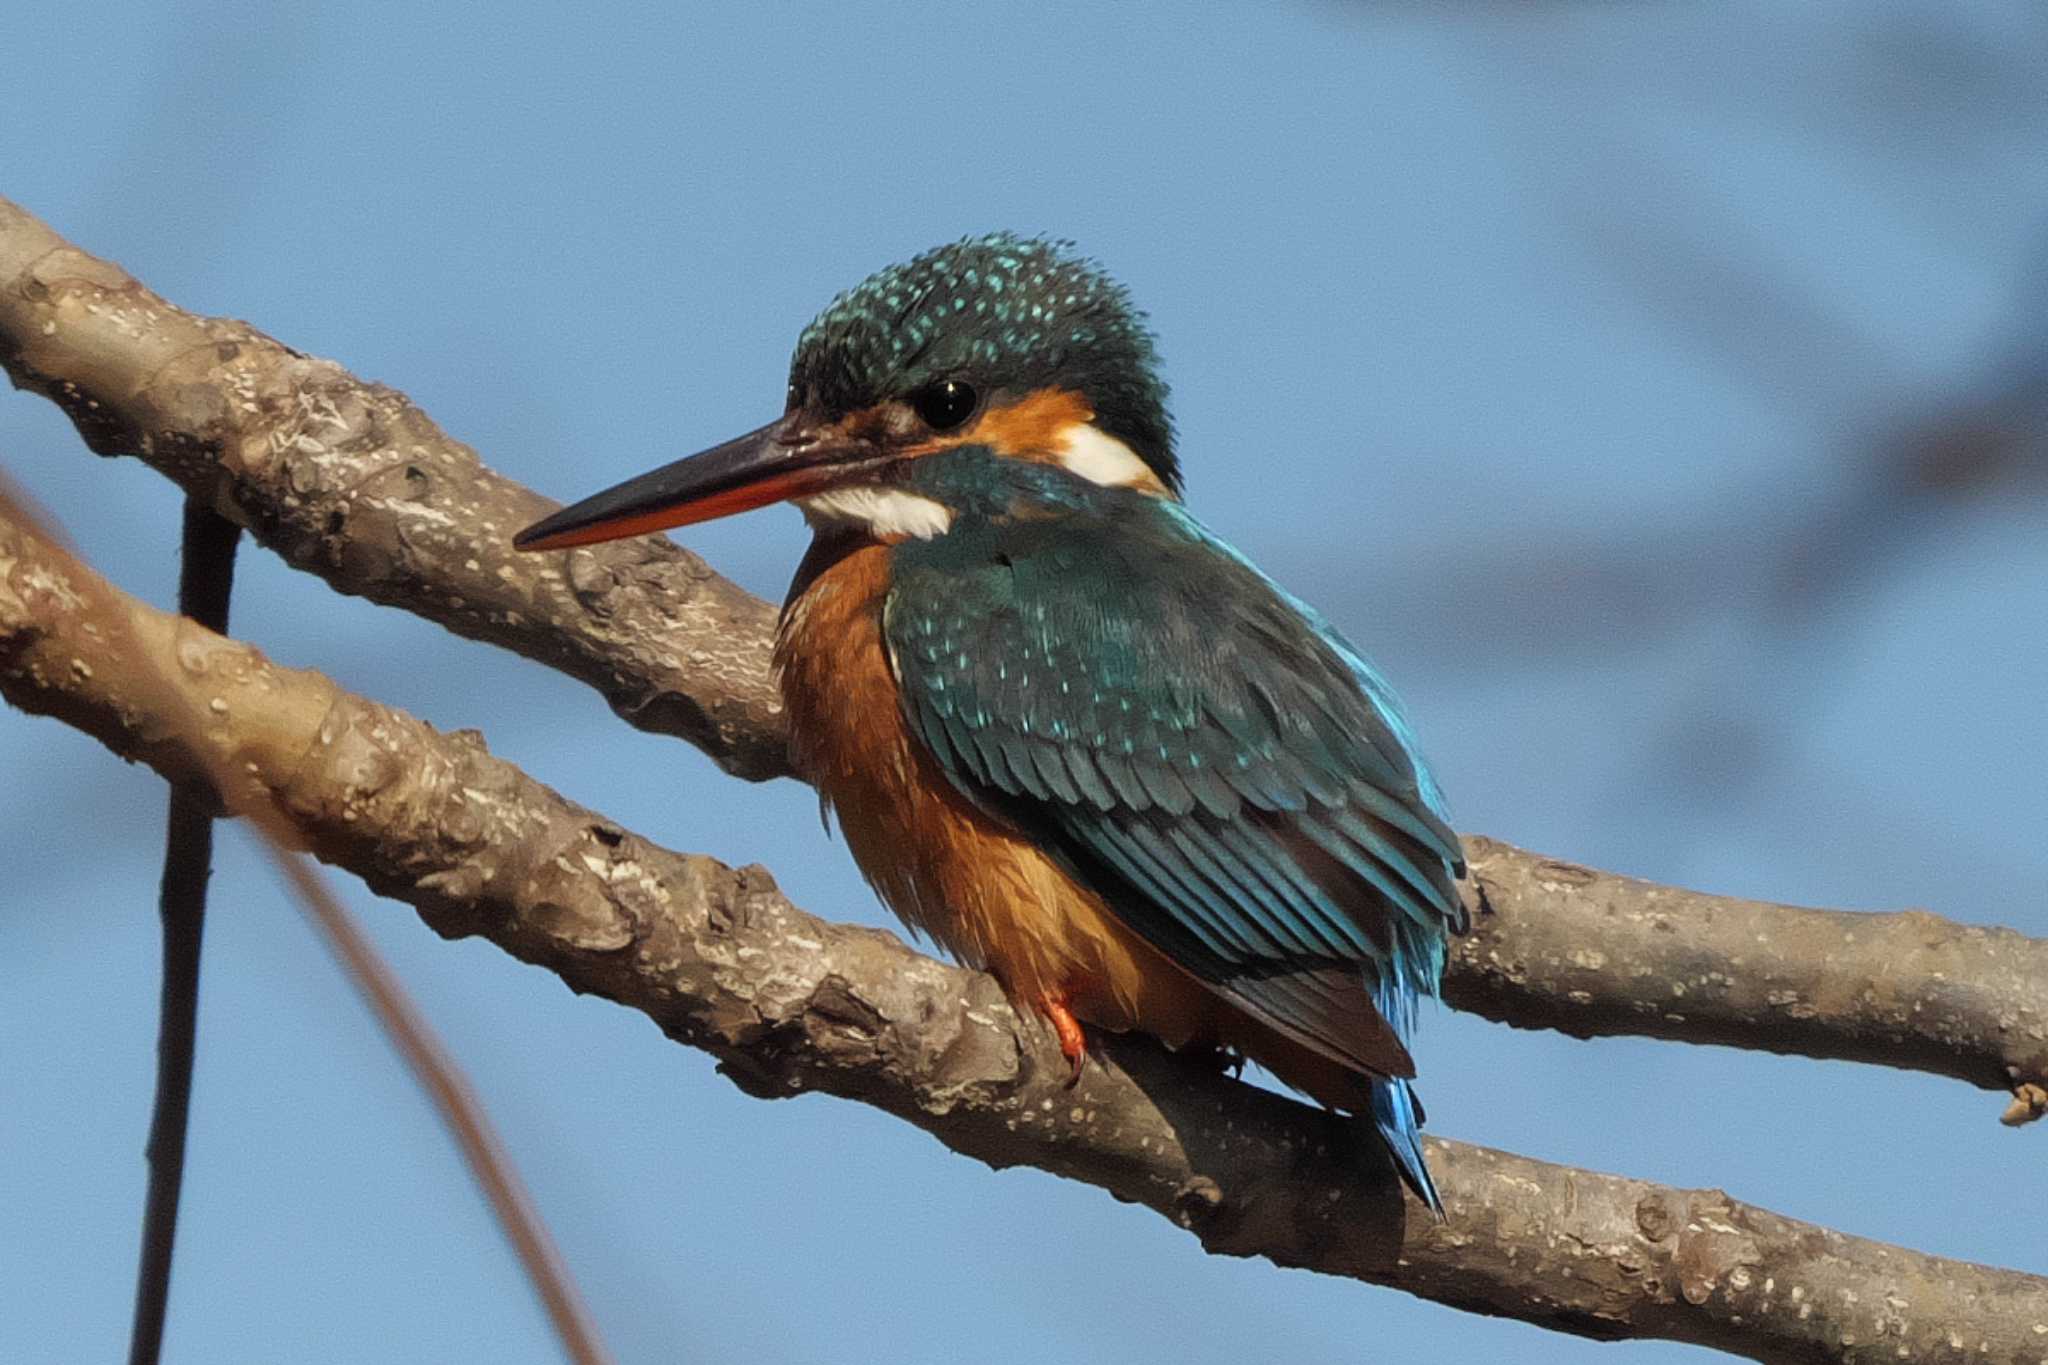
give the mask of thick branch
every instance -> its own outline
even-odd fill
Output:
[[[191,1052],[184,1048],[182,1078],[169,1083],[171,1066],[173,864],[196,857],[196,879],[204,884],[203,848],[180,846],[179,817],[206,824],[224,793],[245,798],[227,811],[249,817],[268,854],[440,1116],[490,1204],[573,1362],[600,1365],[609,1359],[579,1294],[486,1112],[454,1060],[325,880],[295,850],[300,834],[253,764],[236,765],[232,749],[202,739],[226,714],[226,699],[192,682],[204,661],[151,640],[143,628],[170,621],[216,641],[207,621],[224,626],[232,551],[238,530],[191,500],[186,500],[185,567],[179,590],[180,617],[163,619],[117,591],[47,541],[7,479],[0,475],[0,678],[16,664],[24,668],[34,694],[49,694],[41,670],[59,664],[32,651],[43,636],[31,613],[16,619],[6,606],[32,605],[42,596],[80,624],[82,651],[70,655],[68,666],[79,683],[93,683],[92,655],[120,670],[121,702],[103,721],[134,729],[139,741],[177,761],[161,770],[174,790],[171,856],[166,867],[165,1085],[161,1086],[149,1145],[152,1170],[132,1358],[154,1360],[159,1348],[178,1182],[159,1164],[171,1084],[183,1091],[169,1137],[181,1148]],[[186,947],[197,953],[199,926],[195,917]],[[197,989],[196,957],[184,983],[188,992]],[[189,1009],[174,1026],[190,1034]],[[194,916],[201,907],[197,897],[181,910]]]
[[[259,542],[341,591],[410,610],[466,636],[505,646],[591,683],[631,724],[689,739],[735,774],[758,779],[786,773],[779,708],[762,646],[774,622],[772,609],[663,538],[645,538],[572,557],[515,555],[509,537],[554,505],[484,467],[471,448],[451,439],[400,392],[356,379],[334,363],[291,350],[240,321],[197,317],[168,304],[115,265],[79,251],[19,207],[0,198],[0,359],[16,384],[57,401],[96,452],[140,455],[198,499],[247,526]]]
[[[179,781],[203,770],[238,775],[231,809],[275,798],[317,853],[414,907],[444,935],[477,934],[591,992],[643,1011],[671,1036],[714,1053],[737,1084],[763,1098],[819,1090],[879,1106],[994,1167],[1030,1164],[1144,1204],[1192,1231],[1207,1249],[1391,1285],[1451,1304],[1591,1336],[1676,1338],[1772,1361],[2032,1361],[2048,1328],[2048,1280],[1912,1252],[1800,1223],[1709,1190],[1676,1190],[1432,1138],[1428,1150],[1450,1213],[1442,1225],[1401,1194],[1370,1138],[1316,1111],[1174,1057],[1141,1038],[1110,1039],[1106,1060],[1069,1091],[1057,1043],[1013,1015],[990,978],[918,956],[890,934],[820,921],[788,903],[765,872],[661,850],[533,781],[464,732],[450,735],[124,596],[17,525],[0,520],[0,689],[14,705],[59,717]],[[166,702],[165,676],[184,692]]]
[[[1474,875],[1495,914],[1476,918],[1474,933],[1455,943],[1443,986],[1450,1004],[1519,1027],[1552,1028],[1577,1037],[1630,1034],[1916,1069],[1961,1079],[1989,1089],[2019,1089],[2048,1075],[2048,942],[2007,929],[1966,925],[1923,911],[1876,913],[1810,909],[1698,893],[1544,858],[1491,839],[1465,838]]]
[[[340,590],[389,603],[556,666],[597,686],[632,724],[689,738],[735,774],[758,778],[787,773],[782,722],[766,665],[772,610],[659,537],[541,557],[512,553],[508,536],[552,504],[494,474],[398,393],[284,346],[240,322],[194,317],[161,300],[117,267],[71,246],[26,212],[0,199],[0,359],[16,382],[62,404],[95,450],[136,455],[248,524],[261,541]],[[1452,957],[1445,988],[1452,1003],[1495,1019],[1579,1035],[1638,1034],[1919,1068],[1997,1089],[2048,1085],[2048,942],[1914,914],[1884,916],[1801,910],[1657,887],[1473,838],[1471,856],[1494,911]]]

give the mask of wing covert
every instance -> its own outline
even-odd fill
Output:
[[[897,550],[882,623],[906,719],[961,792],[1057,852],[1138,935],[1268,1023],[1349,1067],[1386,1076],[1413,1073],[1403,1044],[1407,1018],[1382,1019],[1373,995],[1411,1003],[1436,988],[1446,932],[1462,926],[1459,845],[1384,683],[1330,627],[1172,504],[1135,496],[1059,519],[974,520]]]

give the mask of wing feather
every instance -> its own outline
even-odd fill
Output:
[[[1413,1075],[1404,1039],[1415,996],[1435,991],[1446,933],[1462,926],[1460,850],[1390,692],[1346,641],[1174,505],[1134,496],[1061,518],[961,519],[947,535],[898,547],[883,623],[907,721],[957,786],[980,805],[1029,832],[1098,890],[1123,922],[1202,981],[1284,1034],[1351,1069],[1388,1078]]]

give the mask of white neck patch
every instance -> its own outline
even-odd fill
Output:
[[[952,521],[952,511],[932,499],[906,491],[873,486],[851,485],[799,500],[798,505],[811,523],[851,523],[861,526],[878,539],[904,536],[927,540],[949,531]]]
[[[1074,422],[1064,429],[1056,449],[1059,463],[1070,472],[1099,485],[1142,489],[1148,492],[1158,488],[1159,480],[1147,464],[1121,441],[1087,422]]]

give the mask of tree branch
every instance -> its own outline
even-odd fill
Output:
[[[1467,857],[1493,915],[1476,917],[1473,934],[1454,942],[1443,988],[1448,1003],[1497,1021],[1585,1037],[1629,1034],[1922,1070],[1992,1089],[2024,1091],[2048,1073],[2048,941],[2003,928],[1966,925],[1923,911],[1880,913],[1811,909],[1699,893],[1549,859],[1488,838],[1466,836]]]
[[[210,785],[170,783],[165,853],[159,901],[163,950],[156,1091],[146,1153],[149,1164],[129,1365],[155,1365],[161,1356],[182,1189],[197,1038],[197,1022],[206,903],[213,856],[213,802]],[[178,612],[217,633],[227,630],[239,527],[188,498],[183,509]]]
[[[112,587],[53,543],[0,475],[0,677],[24,685],[23,696],[49,697],[52,667],[106,702],[69,712],[74,723],[96,721],[150,749],[179,798],[172,809],[204,824],[218,804],[256,827],[264,848],[440,1116],[512,1245],[570,1358],[579,1365],[604,1365],[609,1359],[581,1298],[489,1117],[455,1061],[321,875],[298,852],[301,835],[252,759],[236,764],[236,749],[199,740],[208,727],[226,724],[227,699],[211,686],[206,655],[182,647],[195,641],[224,640],[195,618],[158,613]],[[132,1356],[153,1360],[161,1332],[177,1186],[164,1180],[156,1148],[166,1134],[162,1088],[151,1140],[152,1174]],[[180,582],[179,605],[187,612],[218,594],[219,615],[225,613],[226,565],[218,562]],[[232,528],[187,499],[187,550],[216,537],[232,550]],[[77,622],[77,637],[47,636],[36,608],[55,607],[56,617]],[[199,551],[199,558],[226,552],[215,545]]]
[[[15,382],[61,404],[96,451],[137,455],[250,527],[260,541],[341,591],[383,601],[557,667],[596,686],[629,723],[689,739],[738,776],[788,775],[781,710],[767,668],[773,609],[720,577],[691,553],[655,536],[544,557],[513,553],[509,535],[553,505],[490,471],[395,390],[357,380],[332,362],[303,356],[241,322],[195,317],[163,301],[118,267],[75,248],[23,210],[0,198],[0,358]],[[1473,837],[1468,850],[1494,913],[1454,949],[1444,988],[1450,1003],[1500,1021],[1587,1036],[1635,1034],[1916,1068],[2029,1097],[2048,1081],[2048,942],[1917,913],[1882,915],[1802,910],[1653,886]],[[2042,1110],[2021,1102],[2008,1112],[2023,1119]]]
[[[240,321],[197,317],[169,305],[116,266],[75,248],[19,207],[0,197],[0,356],[16,386],[40,392],[65,409],[90,447],[103,454],[139,454],[197,498],[248,527],[259,542],[343,592],[407,609],[465,636],[504,646],[592,684],[632,725],[688,739],[736,775],[759,779],[787,774],[779,705],[762,646],[773,626],[774,609],[712,572],[702,560],[662,538],[644,538],[572,561],[513,553],[510,535],[554,505],[483,466],[472,449],[449,438],[400,392],[354,378],[335,363],[295,352]]]
[[[411,905],[443,935],[479,934],[583,990],[643,1011],[670,1036],[712,1052],[740,1087],[766,1099],[816,1090],[873,1104],[996,1168],[1028,1163],[1148,1206],[1194,1233],[1207,1249],[1386,1284],[1454,1305],[1593,1337],[1658,1337],[1693,1342],[1772,1361],[2033,1361],[2048,1327],[2048,1280],[1909,1251],[1803,1224],[1712,1191],[1672,1189],[1432,1138],[1428,1150],[1449,1210],[1443,1225],[1403,1195],[1369,1136],[1327,1114],[1233,1080],[1135,1037],[1109,1038],[1103,1062],[1070,1091],[1056,1041],[1012,1013],[992,979],[918,955],[889,933],[824,922],[790,905],[764,871],[666,851],[566,800],[489,753],[473,733],[448,734],[123,595],[20,525],[0,517],[0,692],[23,709],[57,716],[177,782],[206,771],[235,777],[229,809],[283,808],[314,852]]]

